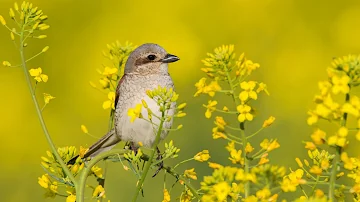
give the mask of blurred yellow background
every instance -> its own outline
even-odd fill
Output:
[[[326,68],[334,57],[360,52],[360,2],[356,0],[337,1],[333,0],[253,0],[141,1],[107,0],[103,1],[33,0],[33,4],[41,8],[49,18],[50,29],[44,32],[49,38],[39,41],[30,41],[26,54],[29,57],[41,50],[46,44],[51,47],[47,53],[30,62],[29,67],[34,68],[40,66],[49,77],[49,83],[39,85],[37,93],[47,92],[56,97],[46,108],[44,116],[50,132],[57,146],[76,145],[90,146],[95,140],[81,132],[80,125],[85,124],[92,134],[100,137],[106,132],[109,112],[101,108],[107,97],[89,86],[89,80],[96,81],[99,77],[96,71],[105,61],[100,51],[106,50],[106,44],[118,40],[122,43],[129,41],[137,45],[148,42],[158,43],[171,53],[181,57],[180,61],[170,65],[169,71],[173,78],[181,101],[188,103],[187,116],[179,120],[185,127],[181,130],[170,134],[166,141],[173,139],[182,150],[179,159],[186,159],[204,149],[209,149],[213,162],[228,163],[224,147],[225,141],[211,139],[212,120],[207,120],[204,116],[205,109],[201,105],[207,101],[206,97],[192,98],[195,91],[194,83],[203,77],[201,60],[216,47],[223,44],[235,44],[235,51],[239,54],[244,51],[248,58],[261,64],[261,68],[254,73],[252,79],[267,83],[271,96],[261,96],[257,103],[258,115],[255,121],[248,125],[250,131],[255,131],[270,114],[276,117],[276,122],[272,127],[264,131],[258,138],[278,138],[281,148],[273,152],[271,163],[287,166],[295,166],[294,157],[306,155],[301,141],[307,139],[312,130],[306,123],[306,113],[312,106],[312,98],[317,91],[317,81],[326,79]],[[1,160],[0,173],[1,201],[11,202],[24,201],[65,201],[59,197],[55,200],[42,198],[44,191],[37,183],[37,177],[43,173],[40,163],[40,158],[48,148],[24,79],[22,68],[0,68],[1,108],[0,125],[1,137],[0,148]],[[120,165],[110,163],[106,187],[108,199],[112,201],[128,201],[135,192],[136,177],[130,172],[125,172]],[[14,64],[19,63],[19,54],[15,49],[5,28],[0,27],[1,46],[0,51],[0,61],[7,60]],[[157,178],[149,178],[145,183],[145,197],[138,201],[162,201],[162,178],[160,174]],[[0,0],[0,14],[4,16],[9,24],[8,9],[13,6],[13,0]],[[206,164],[194,162],[179,168],[194,167],[197,172],[203,174],[211,174]],[[201,174],[198,181],[202,180]]]

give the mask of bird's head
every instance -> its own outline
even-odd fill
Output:
[[[156,44],[148,43],[140,46],[133,51],[130,55],[126,63],[125,68],[125,74],[138,74],[143,75],[168,73],[168,63],[174,62],[180,60],[177,56],[167,53],[164,48]]]

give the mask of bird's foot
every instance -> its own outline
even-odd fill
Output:
[[[156,165],[160,166],[158,168],[152,177],[155,177],[160,171],[164,166],[163,161],[162,161],[158,164]],[[162,156],[158,147],[157,148],[157,153],[158,155],[156,159],[159,160],[163,159],[162,158]]]

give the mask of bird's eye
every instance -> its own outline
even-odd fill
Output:
[[[148,55],[148,57],[147,58],[152,61],[153,60],[155,60],[156,56],[154,55]]]

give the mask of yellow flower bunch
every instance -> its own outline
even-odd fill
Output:
[[[271,126],[276,119],[272,116],[264,122],[254,134],[245,134],[245,124],[254,120],[255,116],[254,110],[252,102],[258,100],[262,92],[269,95],[266,84],[252,80],[247,80],[253,71],[261,66],[247,59],[243,52],[237,60],[234,51],[234,45],[224,45],[215,49],[213,53],[208,53],[206,58],[202,61],[206,67],[201,69],[207,76],[200,79],[195,85],[197,90],[194,96],[198,96],[202,94],[209,95],[211,99],[208,103],[203,105],[206,108],[205,117],[210,119],[213,113],[226,114],[234,115],[237,121],[232,124],[224,118],[226,116],[216,115],[214,122],[215,126],[212,130],[213,139],[224,139],[228,141],[226,149],[229,153],[228,160],[238,167],[229,167],[214,163],[208,165],[214,169],[212,176],[206,176],[201,184],[201,190],[205,192],[202,201],[224,201],[230,197],[234,201],[241,199],[248,201],[255,201],[276,200],[277,195],[269,190],[273,187],[279,187],[285,172],[276,178],[276,182],[272,182],[270,185],[265,183],[258,185],[257,176],[261,177],[261,182],[268,182],[272,180],[273,176],[269,174],[265,174],[264,166],[267,166],[269,162],[268,153],[281,146],[276,140],[270,140],[266,139],[260,143],[260,147],[257,149],[252,146],[250,139],[256,135],[265,128]],[[233,107],[229,108],[227,106],[219,107],[219,103],[215,98],[217,94],[222,94],[229,95],[234,103]],[[252,185],[262,189],[256,192],[252,192]],[[272,173],[277,176],[275,171],[277,168]]]
[[[126,61],[130,54],[136,47],[131,43],[127,42],[123,45],[118,41],[107,45],[107,50],[103,52],[103,56],[108,60],[107,64],[103,64],[103,70],[97,69],[97,71],[100,75],[100,79],[98,80],[99,86],[90,80],[90,85],[95,88],[101,91],[105,91],[107,94],[108,100],[103,102],[103,109],[111,109],[111,111],[115,110],[115,94],[116,88],[120,79],[123,75]],[[110,118],[112,120],[112,114]]]
[[[20,46],[22,50],[29,45],[25,42],[31,38],[39,39],[43,39],[47,37],[46,35],[42,35],[41,32],[51,27],[45,23],[48,17],[37,7],[33,6],[33,4],[29,2],[24,1],[20,6],[16,1],[13,7],[9,9],[9,15],[11,19],[14,23],[16,27],[11,27],[6,21],[3,16],[0,15],[0,21],[2,25],[10,31],[10,36],[15,45]],[[28,69],[24,67],[28,73],[35,81],[34,88],[34,92],[35,92],[37,85],[42,82],[45,83],[49,81],[48,75],[44,74],[41,67]],[[22,62],[24,63],[28,62],[42,54],[48,51],[49,46],[45,46],[40,52],[27,59],[24,57],[22,57]],[[44,97],[44,104],[40,111],[42,111],[50,101],[55,98],[51,95],[47,93],[43,93]],[[9,61],[3,61],[2,64],[6,67],[14,67],[23,66],[24,64],[12,66]]]
[[[328,79],[318,83],[320,93],[314,98],[315,108],[308,112],[309,116],[307,120],[308,124],[314,127],[314,131],[311,135],[311,141],[305,142],[305,147],[308,151],[310,162],[306,159],[302,160],[298,158],[295,159],[302,172],[305,172],[307,177],[306,184],[313,185],[313,191],[320,183],[328,187],[317,192],[311,192],[313,201],[322,201],[333,200],[344,201],[346,193],[351,193],[355,201],[360,200],[360,175],[359,158],[350,157],[346,150],[350,144],[352,139],[356,139],[360,141],[360,100],[358,96],[353,94],[353,89],[359,86],[360,78],[360,56],[350,55],[334,59],[327,71],[328,75]],[[334,130],[327,130],[321,129],[321,124],[320,120],[324,120],[333,124],[337,128]],[[352,180],[351,185],[343,184],[339,184],[338,181],[346,177]],[[284,179],[283,190],[287,187],[287,191],[295,191],[296,187],[286,184]],[[310,197],[304,196],[296,201],[310,201]],[[329,195],[320,194],[326,191]],[[305,193],[302,187],[299,188]]]

